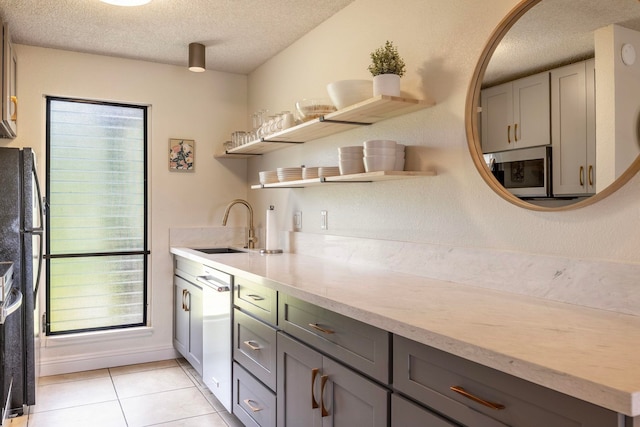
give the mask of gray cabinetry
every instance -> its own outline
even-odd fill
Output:
[[[287,333],[330,355],[336,359],[385,384],[389,383],[390,345],[390,333],[367,324],[286,295],[280,294],[279,301],[279,327]]]
[[[275,427],[276,423],[276,397],[274,393],[257,380],[238,364],[234,362],[234,371],[233,398],[232,405],[234,414],[245,426],[252,427]]]
[[[174,333],[173,342],[176,349],[194,368],[202,376],[203,342],[203,320],[202,289],[190,283],[178,276],[174,276]]]
[[[272,325],[277,325],[277,309],[278,305],[277,296],[277,291],[241,277],[236,277],[234,287],[234,304],[243,311],[248,313],[257,318]]]
[[[273,390],[276,390],[276,330],[269,326],[236,309],[234,312],[234,336],[233,341],[234,345],[233,352],[234,359],[243,366],[261,381]]]
[[[460,424],[471,427],[489,426],[532,427],[548,426],[559,427],[618,427],[619,418],[617,413],[548,389],[410,340],[394,335],[393,351],[394,363],[394,388]]]
[[[391,400],[391,427],[398,427],[458,427],[459,425],[451,422],[416,404],[394,393]]]
[[[278,353],[278,376],[277,427],[319,426],[344,427],[384,427],[388,425],[390,391],[309,347],[279,332],[277,337]]]

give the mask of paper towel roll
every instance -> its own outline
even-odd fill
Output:
[[[274,206],[270,206],[270,208],[266,212],[266,235],[265,246],[266,250],[274,250],[278,248],[277,227],[276,212],[275,214]]]

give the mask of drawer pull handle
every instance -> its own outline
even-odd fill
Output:
[[[250,409],[253,412],[258,412],[264,409],[259,407],[257,402],[253,400],[249,399],[245,399],[244,402]]]
[[[261,350],[262,348],[258,343],[254,341],[248,340],[249,341],[244,341],[243,343],[252,350],[255,351]]]
[[[311,388],[312,408],[313,409],[317,409],[319,406],[315,398],[314,391],[314,386],[316,378],[319,372],[319,368],[314,368],[312,369]]]
[[[334,330],[323,328],[316,323],[309,323],[308,325],[316,330],[321,332],[325,334],[334,334],[335,332]]]
[[[321,413],[322,417],[326,417],[330,415],[329,414],[324,404],[324,392],[326,384],[328,380],[328,375],[322,375],[321,378]]]
[[[480,404],[495,410],[501,410],[505,409],[505,406],[501,404],[485,400],[481,398],[470,393],[463,388],[459,386],[451,386],[449,389],[463,396]]]
[[[186,303],[185,305],[186,291],[187,293],[186,289],[183,289],[182,292],[182,310],[185,311],[186,311]]]
[[[261,301],[265,299],[262,296],[254,294],[247,294],[247,298],[248,297],[255,301]]]

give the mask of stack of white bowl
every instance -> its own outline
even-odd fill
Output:
[[[364,159],[364,164],[366,172],[385,171],[389,171],[396,170],[396,155],[398,150],[396,141],[388,140],[370,140],[364,142]],[[402,152],[402,159],[404,162],[404,149]]]
[[[259,177],[260,183],[264,185],[265,184],[277,183],[279,180],[277,173],[277,171],[260,171],[259,173]]]
[[[302,179],[309,179],[318,178],[318,167],[309,167],[303,166],[302,169]]]
[[[288,168],[277,168],[277,172],[278,180],[281,182],[298,180],[302,180],[302,167],[290,167]]]
[[[394,170],[397,171],[402,171],[404,170],[405,160],[405,145],[403,144],[396,144],[396,161]]]
[[[340,171],[339,167],[335,167],[334,166],[330,167],[319,167],[318,170],[318,176],[321,177],[328,177],[340,175]]]
[[[352,146],[340,147],[338,148],[339,154],[339,169],[341,175],[345,175],[361,173],[365,171],[363,160],[363,146]]]

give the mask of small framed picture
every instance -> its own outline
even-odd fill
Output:
[[[195,170],[195,140],[179,139],[169,139],[169,171],[192,172]]]

